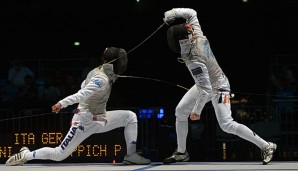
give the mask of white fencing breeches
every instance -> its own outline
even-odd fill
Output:
[[[217,83],[212,87],[215,89],[229,90],[227,91],[214,91],[212,94],[212,103],[216,116],[219,125],[221,129],[225,132],[237,135],[238,136],[253,143],[261,148],[269,144],[261,138],[249,129],[249,128],[242,124],[237,123],[232,117],[231,111],[230,96],[230,86],[227,78],[223,74]],[[186,142],[188,131],[188,119],[189,115],[192,111],[199,94],[197,90],[197,86],[195,84],[183,97],[180,101],[176,108],[175,114],[176,116],[176,122],[177,144],[177,151],[183,153],[186,151]]]
[[[45,147],[38,149],[26,154],[26,159],[29,160],[38,159],[59,161],[63,160],[69,156],[77,147],[81,143],[87,138],[91,135],[97,133],[102,133],[107,132],[120,127],[125,127],[124,132],[127,148],[129,153],[133,153],[135,151],[137,138],[137,117],[135,113],[131,111],[123,110],[117,110],[113,111],[107,111],[106,115],[107,119],[107,123],[105,124],[101,121],[95,121],[89,120],[85,117],[79,113],[74,115],[71,126],[68,132],[65,136],[61,144],[54,148],[49,147]]]

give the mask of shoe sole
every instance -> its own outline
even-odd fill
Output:
[[[147,165],[151,163],[140,163],[142,164],[135,163],[125,160],[124,159],[123,164],[128,165]]]
[[[177,160],[173,162],[167,162],[163,161],[164,164],[169,164],[179,162],[185,162],[189,160],[190,158],[190,156],[187,156],[185,159],[177,161]]]
[[[128,161],[127,161],[123,161],[123,164],[128,165],[133,165],[136,164]]]

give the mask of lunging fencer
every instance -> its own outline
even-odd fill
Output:
[[[22,147],[19,153],[12,155],[6,162],[7,166],[21,165],[28,161],[36,159],[45,160],[61,161],[67,158],[77,147],[80,143],[93,134],[107,132],[120,127],[124,127],[124,135],[126,143],[127,153],[124,158],[123,163],[128,165],[133,164],[150,164],[151,161],[139,155],[136,151],[136,147],[138,131],[137,117],[134,112],[127,110],[122,110],[106,111],[106,107],[112,87],[119,75],[123,74],[126,70],[128,61],[126,52],[123,48],[109,47],[104,52],[102,56],[103,64],[89,72],[86,78],[81,84],[81,88],[78,92],[63,99],[54,105],[52,107],[52,111],[57,113],[63,108],[78,103],[78,106],[72,119],[69,131],[60,145],[54,148],[49,147],[45,147],[32,151],[31,151],[26,147]]]
[[[202,31],[197,17],[197,13],[195,10],[188,8],[174,8],[165,12],[163,20],[166,24],[170,26],[167,31],[167,39],[170,49],[174,52],[182,56],[177,59],[181,62],[185,64],[193,78],[195,83],[187,92],[180,101],[175,110],[176,122],[177,148],[171,157],[166,158],[163,162],[166,164],[185,161],[189,161],[190,157],[186,147],[186,142],[188,131],[188,117],[192,120],[199,120],[202,110],[207,102],[211,101],[216,115],[217,120],[221,129],[225,132],[236,135],[258,146],[261,150],[262,161],[264,165],[268,164],[272,159],[277,146],[275,143],[265,141],[246,126],[233,120],[231,113],[230,94],[230,85],[227,77],[222,70],[217,61],[210,47],[208,40]],[[174,25],[170,25],[176,18],[181,18],[185,19],[186,23]]]

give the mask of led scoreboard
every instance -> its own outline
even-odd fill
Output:
[[[3,165],[9,157],[18,152],[24,146],[28,147],[32,151],[44,147],[56,147],[63,143],[64,138],[67,134],[70,127],[69,122],[71,118],[71,115],[49,115],[51,116],[35,117],[30,117],[19,120],[9,120],[0,123],[0,161]],[[68,158],[59,162],[69,162],[67,163],[76,162],[105,163],[122,162],[123,159],[126,153],[126,147],[124,135],[124,128],[118,128],[105,133],[95,134],[92,135],[83,141]],[[54,162],[49,160],[35,160],[27,162],[29,163]],[[10,119],[10,116],[6,117]]]
[[[126,153],[126,148],[125,141],[120,139],[125,138],[120,133],[122,130],[109,131],[110,135],[106,133],[102,134],[96,134],[92,135],[80,144],[70,156],[62,162],[111,162],[121,162],[123,158]],[[67,132],[64,133],[60,132],[15,132],[9,135],[1,135],[0,156],[1,163],[5,163],[6,160],[15,153],[18,152],[21,147],[26,146],[31,150],[35,150],[42,147],[55,147],[60,145],[63,140],[64,136]],[[39,162],[41,161],[34,160],[34,161]]]
[[[62,162],[99,162],[121,162],[123,158],[126,153],[126,146],[124,141],[120,139],[125,137],[119,135],[118,139],[116,131],[113,131],[109,137],[105,132],[105,135],[95,134],[90,137],[80,144],[70,156]],[[54,147],[59,146],[63,139],[66,133],[58,132],[43,132],[39,133],[35,132],[16,132],[5,136],[1,135],[0,156],[1,163],[5,163],[6,160],[15,153],[19,151],[21,147],[26,146],[31,150],[43,147]],[[101,140],[103,138],[111,138],[112,142]],[[47,162],[46,160],[41,162]]]
[[[115,142],[103,143],[99,140],[102,136],[95,134],[90,137],[76,148],[74,152],[70,156],[66,161],[72,161],[74,158],[76,162],[80,161],[85,162],[121,162],[121,160],[125,154],[125,144],[121,144],[124,142]],[[59,146],[62,141],[64,137],[62,132],[43,132],[39,134],[32,132],[15,132],[11,138],[11,135],[6,136],[9,141],[4,141],[3,137],[2,135],[0,150],[0,155],[1,163],[4,163],[6,159],[18,151],[21,147],[26,146],[30,148],[28,149],[34,150],[43,146],[54,147]],[[115,132],[114,134],[110,137],[115,137]],[[96,144],[96,139],[98,141]]]

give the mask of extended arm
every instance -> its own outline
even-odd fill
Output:
[[[95,77],[91,79],[91,80],[87,85],[83,87],[83,83],[81,90],[80,90],[76,93],[65,98],[61,100],[53,106],[52,107],[52,112],[59,112],[61,109],[73,104],[78,103],[84,100],[93,95],[96,91],[100,91],[105,89],[107,87],[108,81],[107,79],[100,77]]]

